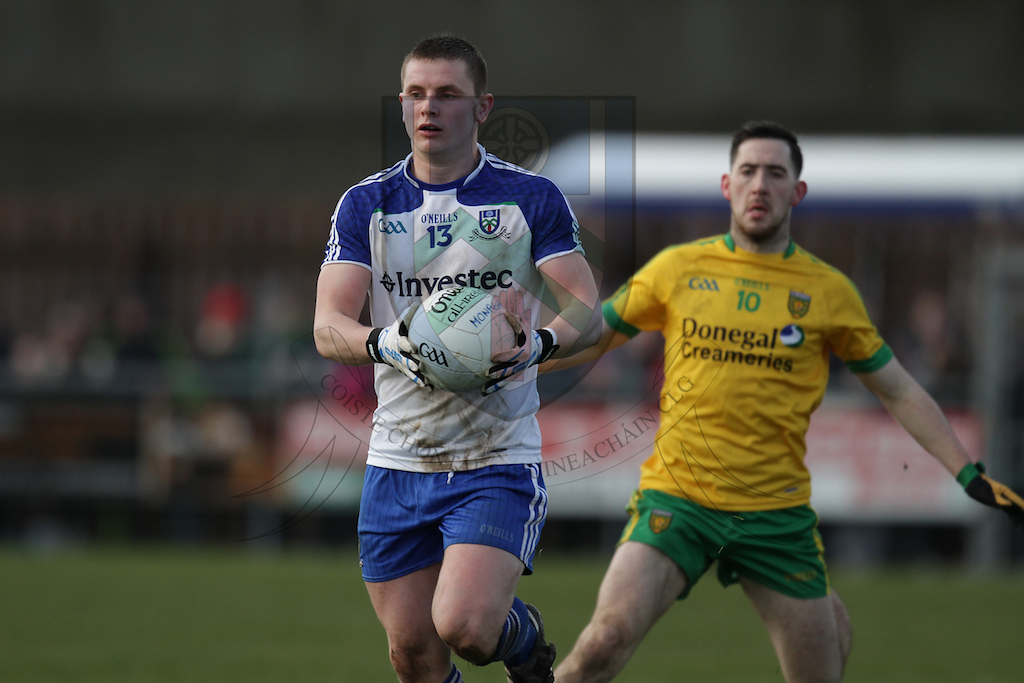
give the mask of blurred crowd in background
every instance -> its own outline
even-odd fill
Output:
[[[45,544],[92,538],[236,539],[264,534],[305,509],[280,483],[307,470],[297,465],[294,434],[314,429],[295,407],[333,401],[357,391],[369,411],[373,403],[370,368],[346,369],[319,358],[310,339],[315,285],[332,206],[313,203],[229,203],[162,205],[50,205],[24,200],[0,202],[0,217],[10,229],[0,235],[5,260],[0,277],[0,538],[29,538]],[[793,229],[798,243],[846,272],[860,288],[874,320],[903,363],[946,407],[966,407],[971,401],[971,265],[968,257],[978,237],[967,216],[835,216],[810,213],[796,216]],[[637,214],[605,216],[610,262],[594,264],[605,296],[663,246],[724,232],[727,216],[723,211],[648,211],[639,206]],[[548,402],[590,403],[655,401],[662,356],[661,336],[649,333],[592,367],[545,376],[541,389]],[[827,400],[862,406],[872,400],[837,360]],[[314,516],[288,533],[320,535],[330,533]],[[587,227],[589,208],[580,207],[581,224]]]
[[[4,282],[0,311],[0,380],[5,392],[62,391],[153,394],[158,386],[179,396],[206,384],[213,393],[241,396],[293,389],[296,379],[294,355],[310,332],[317,271],[329,225],[329,207],[303,207],[217,206],[169,211],[159,209],[113,218],[101,207],[68,211],[21,205],[22,226],[1,236],[9,265],[0,275]],[[793,222],[798,243],[846,272],[860,288],[874,320],[903,363],[943,403],[963,404],[968,398],[971,253],[978,238],[968,220],[922,217],[908,225],[899,217],[836,220],[829,216],[799,216]],[[620,251],[614,242],[608,252],[634,256],[596,265],[606,295],[663,246],[717,234],[727,226],[724,211],[719,215],[655,214],[623,219],[614,239],[628,244]],[[644,341],[616,357],[625,377],[636,377],[635,366],[659,361],[659,352]],[[629,385],[606,376],[590,378],[587,385],[599,395]]]

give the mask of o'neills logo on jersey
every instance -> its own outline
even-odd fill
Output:
[[[507,269],[499,271],[479,271],[472,269],[465,273],[459,273],[451,276],[447,275],[439,277],[404,277],[402,271],[396,272],[394,279],[389,273],[385,272],[379,281],[388,293],[392,294],[397,288],[397,295],[405,297],[421,297],[428,296],[436,290],[441,290],[451,286],[469,286],[487,290],[491,290],[497,287],[504,288],[510,288],[513,284],[512,271]]]
[[[683,318],[683,339],[680,350],[682,357],[723,362],[732,362],[773,369],[783,372],[792,372],[793,360],[776,356],[770,351],[776,348],[779,338],[779,329],[772,329],[771,333],[703,324],[692,318]],[[741,350],[724,349],[723,344],[739,346]],[[789,346],[790,336],[783,340],[784,345]],[[759,348],[767,352],[758,353]],[[707,343],[699,343],[698,339]]]

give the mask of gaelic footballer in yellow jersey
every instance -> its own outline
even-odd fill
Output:
[[[665,375],[661,395],[661,423],[653,454],[642,466],[641,482],[629,505],[630,518],[599,590],[594,615],[554,675],[559,683],[606,683],[623,667],[653,624],[713,566],[722,586],[739,583],[768,630],[785,681],[841,680],[853,639],[849,614],[829,580],[817,516],[809,506],[810,478],[803,462],[809,417],[824,396],[831,352],[841,358],[902,426],[964,486],[968,496],[1003,511],[1024,527],[1024,501],[1009,488],[986,477],[957,440],[937,404],[906,371],[878,335],[854,286],[843,275],[796,246],[790,236],[791,212],[807,194],[807,183],[800,179],[803,157],[795,135],[776,123],[752,121],[735,133],[721,188],[731,213],[728,235],[669,248],[657,255],[605,304],[601,343],[569,360],[568,365],[587,362],[625,343],[640,330],[661,330],[665,338]]]
[[[810,502],[810,476],[804,464],[805,437],[811,414],[822,401],[829,375],[828,353],[835,353],[856,373],[871,372],[887,364],[893,355],[876,330],[854,285],[841,273],[791,242],[783,253],[761,254],[738,249],[729,235],[666,248],[623,285],[604,305],[604,320],[616,331],[632,338],[641,331],[661,330],[665,335],[664,380],[660,405],[662,416],[654,451],[642,467],[640,489],[655,489],[686,498],[705,507],[736,511],[781,509]]]

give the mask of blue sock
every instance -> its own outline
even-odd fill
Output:
[[[453,662],[452,669],[449,675],[442,683],[464,683],[460,672],[457,668]]]
[[[520,664],[527,659],[533,648],[537,635],[537,631],[531,621],[526,605],[516,596],[506,621],[496,650],[490,661],[503,661],[512,666]]]

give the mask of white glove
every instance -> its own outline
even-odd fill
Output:
[[[521,292],[509,292],[505,289],[496,299],[500,309],[492,315],[493,324],[492,333],[496,349],[492,354],[491,359],[494,363],[488,373],[491,377],[482,388],[482,395],[488,395],[504,387],[529,367],[548,360],[558,348],[557,338],[553,330],[546,328],[535,330],[530,329],[530,311],[523,311],[523,296]]]
[[[388,327],[376,327],[370,333],[366,341],[367,352],[374,362],[387,364],[399,370],[418,386],[429,391],[434,388],[421,371],[421,360],[408,336],[408,326],[406,320],[411,318],[416,308],[411,306],[402,316]]]

